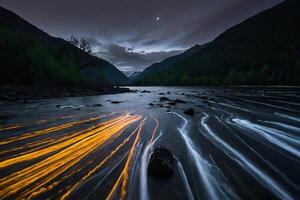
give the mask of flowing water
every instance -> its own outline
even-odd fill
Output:
[[[300,199],[300,88],[230,88],[198,87],[133,87],[134,93],[30,101],[29,103],[0,102],[0,199],[141,199],[145,200],[158,199],[229,199],[280,199]],[[168,148],[174,156],[174,175],[170,178],[159,178],[148,175],[147,167],[152,150],[161,146]],[[194,116],[184,114],[184,110],[192,108],[196,111]],[[169,98],[164,100],[160,97]]]

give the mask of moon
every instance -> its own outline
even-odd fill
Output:
[[[160,17],[156,17],[156,19],[155,17],[156,21],[160,21]]]

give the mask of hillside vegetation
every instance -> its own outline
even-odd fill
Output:
[[[193,52],[187,51],[180,55],[169,58],[146,69],[137,79],[135,84],[142,85],[274,85],[300,85],[300,1],[296,0],[288,0],[247,20],[227,30],[213,41],[205,45],[193,47]]]
[[[121,84],[126,84],[128,80],[126,76],[108,62],[102,59],[93,56],[72,45],[68,42],[62,39],[52,37],[45,33],[8,10],[0,7],[0,85],[36,85],[44,87],[61,86],[73,86],[101,88]]]

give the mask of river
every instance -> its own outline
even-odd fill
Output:
[[[217,87],[132,87],[132,93],[82,97],[36,100],[25,103],[7,102],[0,102],[0,199],[19,199],[23,198],[38,199],[176,199],[283,199],[300,199],[300,88],[248,87],[225,88]],[[161,146],[165,147],[171,151],[176,161],[173,176],[169,178],[152,177],[147,174],[147,166],[152,150]],[[192,108],[196,111],[194,116],[183,114],[187,108]]]

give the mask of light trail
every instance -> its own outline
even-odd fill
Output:
[[[189,122],[188,120],[179,114],[174,112],[170,112],[176,115],[183,120],[184,123],[179,127],[177,128],[185,143],[187,147],[188,152],[197,170],[198,175],[202,182],[205,188],[207,193],[208,199],[215,199],[213,200],[222,199],[227,199],[229,200],[234,199],[238,199],[238,196],[234,192],[230,185],[222,178],[222,174],[218,173],[221,170],[215,170],[217,167],[204,158],[201,151],[197,148],[195,144],[191,138],[188,134],[188,130],[187,130]]]
[[[85,175],[81,178],[81,180],[74,185],[69,189],[68,190],[61,198],[62,200],[67,199],[67,198],[70,194],[76,190],[88,180],[95,172],[99,169],[110,159],[124,146],[126,145],[137,131],[143,122],[143,120],[137,127],[134,131],[132,131],[130,135],[120,144],[114,149],[111,152],[111,153],[107,156],[96,166]]]
[[[293,137],[282,131],[253,123],[247,120],[240,119],[236,118],[235,118],[231,120],[235,123],[230,123],[233,125],[245,131],[249,132],[249,130],[250,130],[256,134],[262,138],[263,138],[272,144],[300,158],[300,151],[299,153],[300,142],[298,139]],[[293,144],[295,146],[293,146],[289,144]]]
[[[53,145],[49,147],[45,148],[23,155],[19,155],[16,157],[11,158],[0,162],[0,169],[11,165],[30,160],[49,154],[49,152],[54,152],[54,151],[62,149],[74,143],[81,141],[81,140],[91,136],[96,132],[98,131],[98,132],[103,130],[114,124],[115,124],[128,117],[128,115],[124,115],[113,119],[99,124],[98,126],[89,128],[86,130],[77,132],[73,137],[66,136],[67,140],[63,140],[63,142]]]
[[[204,112],[204,116],[201,120],[201,124],[205,131],[203,135],[208,139],[211,141],[221,150],[233,160],[236,162],[260,183],[280,199],[285,200],[293,200],[293,197],[279,184],[269,176],[264,171],[260,169],[252,162],[241,153],[239,152],[219,137],[211,130],[207,123],[207,122],[209,115],[205,113]]]
[[[0,163],[1,168],[2,167],[8,164],[13,164],[33,159],[32,156],[38,157],[50,153],[54,153],[53,155],[31,166],[13,173],[5,177],[0,179],[0,193],[1,199],[15,195],[18,191],[23,190],[17,196],[25,198],[29,195],[32,197],[48,190],[52,189],[52,187],[46,188],[42,187],[76,164],[86,156],[102,145],[107,141],[120,133],[120,131],[127,127],[131,124],[141,119],[141,116],[135,115],[131,117],[129,114],[118,117],[117,121],[113,119],[108,121],[106,125],[97,128],[81,135],[79,135],[71,139],[37,152],[32,153],[21,156],[21,161],[16,157],[12,163],[11,159],[8,163],[4,161]],[[62,151],[57,152],[58,148]]]
[[[272,170],[278,174],[287,182],[293,187],[298,189],[299,191],[300,187],[298,186],[294,183],[282,172],[274,165],[268,160],[265,158],[258,152],[246,142],[231,129],[227,123],[231,124],[230,123],[230,120],[229,122],[230,117],[226,119],[226,122],[228,123],[223,122],[220,118],[215,116],[215,117],[226,129],[230,131],[230,133],[234,135],[237,139],[252,151],[255,155],[261,159],[261,161],[268,165]]]
[[[127,160],[123,169],[121,173],[111,190],[106,198],[106,200],[108,200],[112,199],[113,196],[116,191],[121,184],[121,192],[119,198],[121,200],[122,200],[125,198],[126,194],[126,189],[128,180],[129,172],[129,167],[133,158],[135,149],[140,138],[140,134],[142,130],[142,128],[146,119],[146,117],[141,124],[139,126],[138,131],[136,135],[135,139],[131,148],[129,152]]]
[[[91,130],[99,126],[104,125],[108,122],[106,120],[105,122],[98,124],[95,126],[89,127],[89,128],[82,131],[76,131],[71,133],[59,134],[49,138],[43,139],[36,141],[31,142],[16,148],[9,149],[5,151],[0,151],[0,156],[4,154],[11,153],[15,151],[16,151],[24,149],[28,149],[29,150],[25,150],[18,154],[14,154],[14,158],[15,157],[33,152],[51,145],[67,140],[83,133],[84,132]],[[101,118],[102,119],[106,117],[112,116],[114,113],[110,113],[112,114],[102,115]]]
[[[162,133],[161,131],[160,134],[156,139],[154,139],[155,135],[156,132],[159,126],[159,121],[151,115],[154,120],[155,120],[156,124],[156,125],[153,131],[150,139],[147,143],[145,148],[144,149],[141,160],[140,179],[140,199],[147,200],[149,199],[148,186],[147,168],[149,160],[149,153],[151,149],[152,151],[153,146],[157,140],[161,137]]]
[[[294,121],[300,122],[300,118],[299,117],[295,117],[290,115],[279,113],[275,112],[275,115],[277,115],[283,118],[287,118]]]
[[[19,128],[24,127],[24,124],[14,124],[16,125],[0,126],[0,131],[4,131],[11,130]],[[70,115],[59,117],[59,119],[66,119],[75,117],[80,116],[91,115],[96,113],[92,112],[90,113],[78,114],[74,115]],[[44,119],[36,121],[35,124],[41,125],[42,124],[46,123],[50,121],[56,120],[56,118],[49,120],[42,120]]]
[[[20,125],[22,124],[18,125],[12,125],[1,127],[0,126],[0,131],[12,130],[15,129],[23,127],[25,125]]]
[[[298,127],[293,126],[286,124],[278,122],[268,121],[263,121],[266,123],[276,125],[284,128],[287,129],[294,131],[298,133],[300,133],[300,128]]]
[[[183,181],[187,194],[189,200],[194,200],[193,194],[190,186],[186,175],[184,171],[183,167],[180,161],[177,157],[174,156],[175,161],[176,159],[176,164],[179,172]]]
[[[11,143],[34,137],[49,133],[65,129],[76,126],[81,124],[98,120],[104,117],[105,116],[97,116],[99,117],[95,117],[83,120],[72,122],[71,122],[64,124],[58,126],[50,127],[49,128],[33,132],[23,134],[19,136],[12,137],[6,140],[0,141],[0,145],[3,145]],[[105,118],[107,116],[106,114]],[[114,113],[110,114],[111,115]]]

